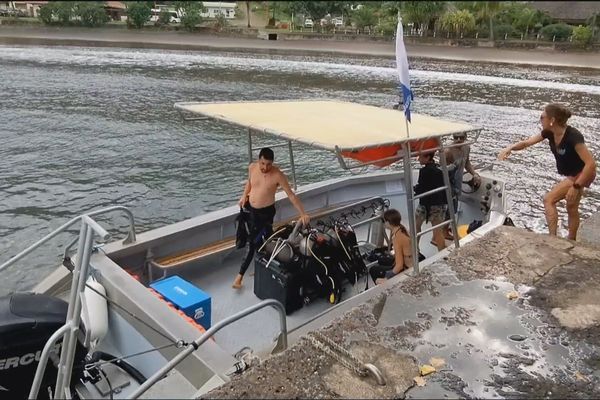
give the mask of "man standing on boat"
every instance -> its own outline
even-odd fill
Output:
[[[431,222],[432,226],[442,223],[447,209],[447,201],[444,192],[439,191],[419,199],[419,205],[416,210],[416,230],[418,234],[421,230],[422,225],[425,221]],[[415,196],[444,186],[443,172],[435,162],[433,152],[423,152],[418,155],[418,160],[422,167],[419,171],[418,183],[414,188]],[[433,232],[433,242],[441,252],[445,247],[444,234],[443,228],[436,228]]]
[[[452,205],[456,216],[458,208],[458,202],[462,192],[463,175],[465,170],[473,176],[473,183],[475,188],[478,188],[481,182],[481,178],[472,165],[470,161],[470,146],[465,144],[459,146],[466,141],[467,137],[466,133],[453,134],[453,144],[458,146],[446,149],[446,158],[448,165],[449,176],[452,189],[453,201]],[[445,234],[447,240],[452,240],[450,225],[448,226]],[[449,218],[449,211],[446,215],[447,219]]]
[[[566,208],[568,216],[568,239],[575,241],[580,221],[579,212],[579,204],[585,188],[590,186],[596,175],[596,162],[593,155],[587,147],[583,136],[577,129],[566,124],[571,115],[571,111],[563,105],[554,103],[546,105],[540,117],[542,131],[524,140],[509,146],[502,150],[498,157],[501,161],[507,159],[511,152],[525,149],[546,139],[548,139],[550,150],[555,157],[557,172],[565,177],[551,189],[544,197],[543,201],[546,219],[550,235],[556,236],[558,228],[558,214],[556,204],[564,198],[566,202]]]
[[[273,221],[276,212],[275,205],[275,196],[278,186],[283,189],[293,205],[299,211],[300,219],[304,225],[308,224],[310,218],[305,212],[302,204],[291,188],[286,176],[277,166],[273,165],[274,159],[274,151],[269,148],[262,148],[259,153],[259,160],[250,164],[248,170],[248,179],[239,202],[240,207],[245,207],[250,213],[250,225],[249,246],[247,254],[234,281],[232,287],[238,289],[242,287],[243,276],[251,263],[257,247],[263,239],[271,234]]]

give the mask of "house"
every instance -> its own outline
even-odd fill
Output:
[[[21,13],[20,15],[31,17],[38,17],[40,7],[48,3],[48,1],[7,1],[3,3],[4,8],[16,10]]]
[[[126,15],[126,6],[124,2],[116,1],[105,1],[104,8],[107,14],[111,20],[118,21],[123,19]]]
[[[532,8],[544,12],[556,21],[574,25],[584,25],[595,15],[600,15],[600,1],[532,1],[528,3]]]
[[[227,19],[235,19],[235,11],[237,4],[236,2],[224,2],[202,2],[205,9],[205,11],[200,15],[204,18],[216,18],[219,14],[223,15]]]

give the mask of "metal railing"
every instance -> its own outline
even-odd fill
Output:
[[[90,258],[94,249],[94,235],[105,241],[110,237],[109,233],[90,217],[94,215],[98,215],[117,210],[125,211],[130,221],[129,232],[122,244],[128,244],[136,241],[134,217],[130,210],[122,206],[114,206],[81,215],[72,219],[4,263],[0,265],[0,271],[12,265],[76,223],[81,222],[80,233],[77,239],[78,243],[76,262],[72,270],[72,279],[66,320],[64,325],[55,332],[48,340],[43,348],[29,395],[30,400],[37,398],[50,353],[60,339],[63,339],[54,394],[54,398],[70,398],[68,391],[70,382],[79,326],[81,321],[81,300],[88,275]],[[66,248],[65,256],[76,242],[72,241]]]
[[[136,241],[135,223],[133,214],[130,210],[123,206],[112,206],[107,208],[95,211],[76,217],[72,219],[38,241],[13,257],[4,263],[0,265],[0,272],[11,265],[59,234],[65,231],[70,227],[81,220],[85,216],[91,217],[90,216],[103,214],[117,210],[125,211],[130,221],[129,231],[127,237],[124,239],[123,244],[129,244]],[[70,243],[65,250],[65,257],[75,243],[79,239],[76,239]]]
[[[45,238],[47,240],[70,226],[77,221],[81,221],[76,263],[72,272],[72,280],[66,320],[65,324],[54,333],[44,346],[36,371],[33,384],[30,390],[29,399],[37,398],[51,348],[55,345],[58,340],[63,339],[54,394],[54,398],[70,398],[69,387],[70,383],[79,327],[81,320],[81,302],[88,274],[90,260],[93,249],[94,234],[106,241],[110,235],[100,225],[87,215],[82,215],[72,220]],[[27,253],[22,252],[19,257],[13,256],[12,263]],[[37,246],[41,245],[45,241],[38,241]],[[11,261],[2,265],[10,265]],[[36,247],[31,246],[29,251]]]
[[[217,332],[226,326],[263,308],[269,306],[275,307],[279,313],[280,319],[280,327],[281,331],[276,348],[280,351],[287,349],[287,326],[285,308],[279,301],[272,299],[267,299],[218,322],[209,329],[201,336],[186,347],[183,351],[178,354],[153,375],[146,380],[130,397],[132,399],[137,399],[175,367],[197,349]]]

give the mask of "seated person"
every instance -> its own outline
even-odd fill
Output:
[[[419,199],[419,205],[416,210],[416,233],[420,232],[423,221],[431,222],[432,226],[442,223],[445,219],[447,204],[446,194],[445,191],[439,191]],[[418,182],[414,189],[416,195],[444,186],[443,173],[434,161],[434,152],[420,153],[418,159],[422,167],[419,172]],[[443,250],[446,246],[443,227],[434,230],[432,244],[436,245],[438,250]]]
[[[405,269],[409,268],[413,265],[411,249],[411,243],[409,235],[406,229],[401,223],[401,214],[395,209],[389,209],[384,212],[383,218],[385,223],[385,227],[390,230],[390,243],[394,253],[394,264],[387,266],[381,265],[377,265],[370,268],[369,272],[373,280],[377,284],[381,284],[386,280],[398,274]]]

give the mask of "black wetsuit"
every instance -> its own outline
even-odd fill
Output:
[[[248,252],[240,268],[240,274],[243,276],[251,263],[256,250],[262,244],[263,240],[272,234],[272,226],[276,210],[274,204],[263,208],[254,208],[247,202],[245,208],[250,212],[249,221],[250,232],[248,239]]]

